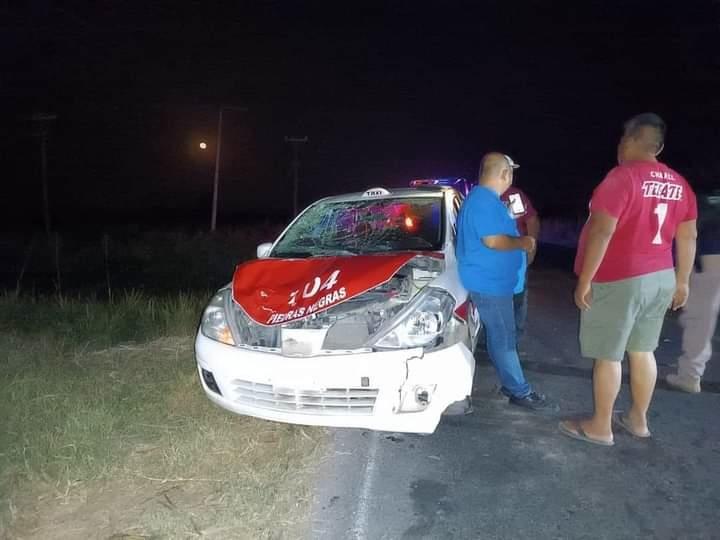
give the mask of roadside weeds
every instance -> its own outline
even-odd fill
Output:
[[[5,426],[0,432],[0,538],[295,538],[304,524],[310,497],[310,482],[326,436],[323,429],[273,423],[230,414],[209,403],[199,386],[192,350],[194,323],[188,314],[200,313],[188,304],[156,305],[155,312],[171,314],[174,309],[188,320],[181,322],[159,316],[161,323],[144,331],[159,337],[143,343],[122,342],[121,332],[111,339],[101,334],[92,342],[86,328],[94,326],[95,305],[88,303],[88,320],[64,325],[62,306],[48,306],[44,324],[10,326],[7,297],[0,300],[0,347],[8,356],[0,361],[0,402]],[[135,308],[118,307],[124,318],[147,305],[135,297]],[[185,331],[182,337],[171,336],[181,328]],[[134,322],[121,320],[131,331]]]

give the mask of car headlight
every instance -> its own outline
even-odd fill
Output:
[[[452,316],[455,303],[454,298],[444,290],[428,287],[423,291],[390,323],[390,327],[384,331],[380,331],[380,337],[371,343],[374,347],[396,349],[435,346],[438,338],[444,334]]]
[[[230,345],[236,345],[231,332],[226,313],[226,307],[229,293],[229,289],[222,289],[215,294],[208,305],[205,309],[202,316],[200,328],[203,335],[211,339]]]

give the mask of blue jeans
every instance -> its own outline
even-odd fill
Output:
[[[525,332],[528,308],[528,291],[526,287],[521,293],[514,294],[513,300],[516,328],[516,333],[517,341],[520,341]]]
[[[492,296],[471,292],[471,300],[476,307],[480,318],[485,328],[488,353],[493,364],[501,384],[503,393],[519,398],[525,397],[531,392],[531,388],[524,376],[517,352],[516,325],[513,303],[513,295],[503,296]]]

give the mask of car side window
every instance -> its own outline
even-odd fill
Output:
[[[457,231],[457,219],[462,202],[462,198],[458,195],[453,197],[452,205],[451,222],[452,234],[453,242],[455,242]]]

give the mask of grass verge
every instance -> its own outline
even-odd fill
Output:
[[[196,320],[206,299],[204,295],[157,300],[133,292],[110,305],[78,300],[16,299],[10,296],[0,297],[0,401],[4,425],[0,432],[0,536],[30,538],[297,538],[309,497],[309,477],[323,438],[323,430],[266,422],[227,413],[210,404],[198,385],[192,347]]]

